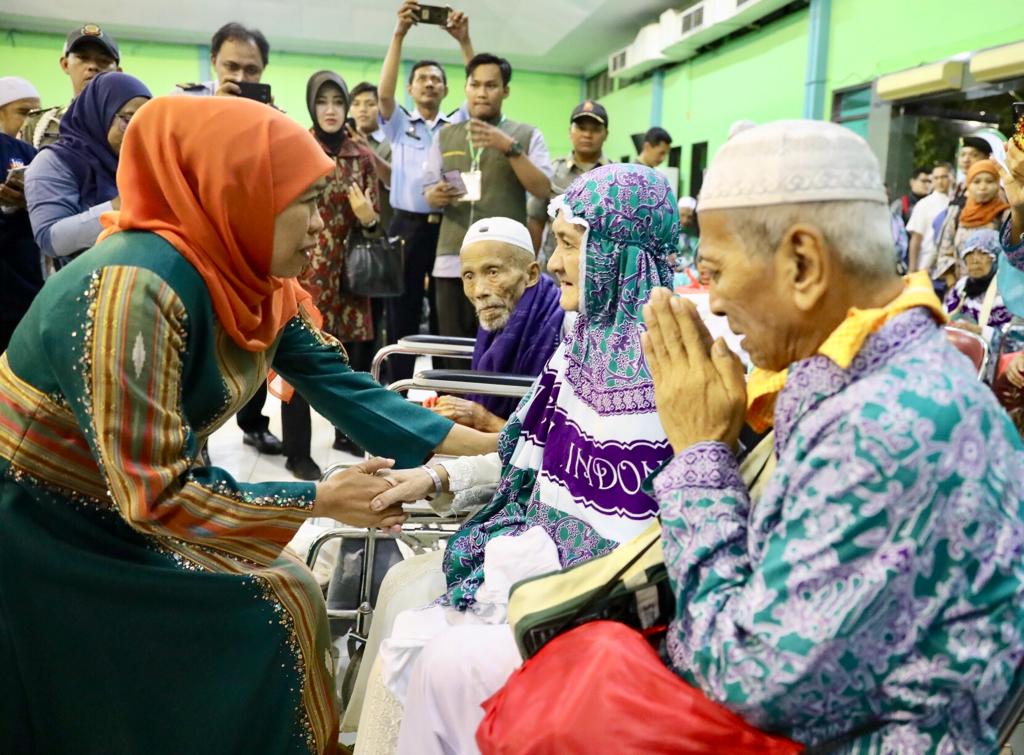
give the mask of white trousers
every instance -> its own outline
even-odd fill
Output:
[[[465,755],[479,752],[475,739],[476,730],[483,718],[482,703],[499,690],[522,661],[509,624],[467,624],[448,627],[426,645],[413,666],[398,744],[398,755]]]

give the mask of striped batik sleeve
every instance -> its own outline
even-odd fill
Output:
[[[155,273],[135,267],[107,267],[98,272],[91,289],[90,332],[83,365],[85,386],[90,398],[84,405],[90,443],[109,487],[109,494],[126,521],[145,534],[169,536],[192,542],[214,544],[262,564],[273,560],[307,516],[315,498],[315,485],[307,483],[240,484],[222,470],[208,470],[201,483],[189,472],[196,464],[200,446],[183,413],[181,395],[183,360],[187,346],[187,315],[178,295]]]

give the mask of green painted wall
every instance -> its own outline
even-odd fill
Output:
[[[886,0],[833,0],[828,68],[828,91],[827,112],[831,110],[830,91],[871,81],[881,75],[948,58],[954,55],[1018,41],[1024,38],[1024,8],[1014,0]]]
[[[647,79],[611,93],[600,100],[608,112],[609,118],[609,136],[604,149],[607,158],[617,161],[628,154],[631,158],[636,154],[630,137],[631,133],[644,133],[650,128],[651,102],[653,87],[651,80]]]
[[[809,14],[805,9],[668,70],[665,74],[662,125],[673,134],[676,146],[682,146],[681,175],[683,191],[688,191],[691,144],[707,141],[712,156],[735,120],[746,118],[759,121],[802,116]],[[826,103],[830,116],[832,90],[872,81],[877,76],[966,52],[1024,39],[1024,14],[1011,14],[1012,0],[956,0],[832,0]],[[569,151],[567,115],[580,98],[579,77],[516,70],[506,111],[509,117],[541,127],[553,156]],[[273,52],[265,80],[273,86],[277,104],[303,123],[308,121],[304,99],[305,82],[311,73],[324,67],[339,71],[352,85],[362,80],[377,81],[380,62],[374,59]],[[0,75],[21,75],[35,82],[47,104],[65,101],[70,96],[67,81],[56,65],[63,39],[55,35],[0,30]],[[142,78],[157,93],[167,92],[178,82],[201,78],[200,49],[196,46],[122,41],[125,70]],[[649,78],[603,97],[612,125],[605,153],[615,159],[635,154],[629,134],[645,131],[650,125],[652,84]],[[461,105],[464,79],[460,66],[446,66],[451,90],[444,109],[451,110]]]
[[[667,69],[664,82],[663,125],[674,137],[674,146],[682,146],[681,173],[682,192],[689,193],[690,145],[707,140],[711,156],[726,138],[730,124],[740,119],[760,121],[801,117],[803,109],[809,11],[802,10],[700,56]],[[1009,14],[1013,0],[971,0],[969,8],[960,0],[833,0],[826,93],[826,117],[831,116],[831,91],[868,82],[884,74],[968,52],[1024,39],[1024,14]],[[607,154],[616,158],[633,153],[628,133],[647,130],[653,89],[649,80],[625,87],[602,98],[613,124]]]
[[[553,156],[569,151],[568,115],[579,100],[580,78],[570,75],[514,71],[511,92],[505,111],[510,118],[530,123],[542,129]],[[377,59],[276,52],[272,50],[269,64],[263,80],[272,86],[276,104],[305,125],[309,120],[305,100],[305,85],[310,75],[321,68],[338,71],[352,87],[364,79],[375,83],[379,78],[381,61]],[[69,81],[58,65],[64,39],[57,35],[7,30],[0,30],[0,75],[17,75],[29,79],[39,90],[45,105],[67,102],[71,94]],[[120,40],[123,70],[142,79],[157,95],[170,92],[178,83],[201,80],[203,67],[201,63],[202,48],[195,45],[165,44]],[[452,111],[462,103],[465,79],[464,70],[458,65],[445,65],[451,91],[443,106]]]
[[[690,150],[693,143],[707,142],[711,156],[724,141],[733,122],[743,119],[762,121],[801,117],[803,101],[804,71],[806,60],[808,13],[803,10],[709,53],[687,61],[669,71],[665,77],[663,126],[674,136],[673,146],[682,146],[681,172],[681,194],[690,194]]]

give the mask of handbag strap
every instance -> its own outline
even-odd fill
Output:
[[[624,565],[603,585],[592,593],[582,605],[557,628],[555,635],[563,633],[582,615],[593,606],[610,595],[624,574],[640,560],[660,539],[660,529],[649,542]]]
[[[987,327],[994,305],[997,292],[997,282],[998,274],[993,276],[985,295],[979,315],[979,327],[983,328]]]

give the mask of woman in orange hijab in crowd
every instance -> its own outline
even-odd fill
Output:
[[[270,107],[238,98],[158,98],[141,108],[126,132],[118,175],[122,212],[106,216],[107,237],[48,281],[0,358],[0,744],[0,752],[300,753],[336,750],[337,716],[323,598],[308,569],[281,551],[301,523],[309,516],[327,516],[358,526],[391,526],[402,521],[401,509],[372,512],[369,501],[389,483],[373,473],[392,462],[376,458],[321,483],[242,483],[200,460],[207,438],[249,399],[272,365],[322,414],[366,448],[391,457],[400,468],[419,464],[434,450],[460,454],[493,451],[494,441],[405,401],[349,367],[338,343],[318,330],[304,293],[296,282],[322,226],[315,201],[332,164],[305,129]]]
[[[944,278],[948,287],[952,287],[958,279],[964,277],[967,272],[960,253],[962,245],[973,232],[979,229],[988,228],[998,231],[1009,214],[1010,207],[1001,191],[999,165],[990,159],[976,161],[968,171],[966,178],[966,201],[963,208],[952,206],[940,231],[938,242],[938,252],[932,278]]]

